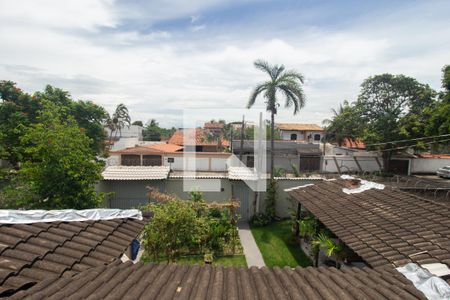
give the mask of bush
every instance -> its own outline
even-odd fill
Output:
[[[268,215],[266,214],[260,213],[251,217],[250,222],[251,225],[255,227],[261,227],[266,226],[272,222],[272,218]]]
[[[267,188],[266,207],[265,212],[268,217],[269,215],[269,217],[271,221],[275,219],[276,211],[277,191],[277,183],[275,180],[271,180],[273,181],[270,181],[268,189]]]

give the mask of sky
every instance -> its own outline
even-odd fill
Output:
[[[268,76],[253,67],[255,59],[263,59],[273,64],[282,64],[303,74],[305,78],[304,89],[307,100],[306,105],[299,114],[293,115],[291,109],[280,109],[276,118],[277,122],[322,123],[343,100],[356,101],[362,81],[367,77],[383,73],[403,74],[413,77],[437,90],[441,89],[441,68],[450,62],[450,1],[383,1],[257,0],[157,0],[149,1],[79,0],[0,0],[0,80],[12,80],[25,91],[30,93],[41,90],[48,84],[67,90],[76,99],[91,100],[112,112],[117,104],[124,103],[129,109],[132,120],[147,121],[154,118],[164,127],[182,127],[183,109],[200,109],[198,119],[222,118],[232,122],[241,119],[230,108],[245,108],[252,88]],[[204,109],[218,110],[218,115],[205,115]],[[257,107],[264,107],[264,98],[258,98]]]

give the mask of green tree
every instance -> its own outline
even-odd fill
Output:
[[[340,105],[338,110],[332,109],[333,114],[332,119],[327,119],[322,122],[325,127],[325,140],[328,142],[335,142],[341,147],[345,139],[354,140],[357,138],[360,133],[360,128],[362,124],[358,123],[359,120],[357,112],[356,107],[352,105],[346,100],[344,100],[343,104]]]
[[[116,138],[118,133],[120,137],[121,135],[121,130],[126,126],[130,126],[131,124],[131,117],[130,119],[128,108],[122,103],[121,103],[116,106],[116,108],[114,112],[111,116],[108,115],[106,119],[106,126],[110,129],[110,133],[109,140],[111,142],[113,138],[113,134],[114,134],[114,138]]]
[[[439,94],[439,99],[432,108],[429,109],[429,116],[425,131],[427,135],[432,136],[450,134],[450,65],[445,65],[442,70],[443,74],[442,83],[443,91]],[[446,150],[444,147],[444,151],[448,151],[448,147]],[[448,139],[448,136],[442,139]]]
[[[97,181],[101,179],[102,165],[96,161],[95,156],[90,147],[91,141],[79,127],[73,116],[66,117],[61,112],[61,108],[49,102],[44,102],[45,106],[37,118],[37,122],[28,127],[20,141],[27,146],[25,152],[30,159],[24,162],[19,172],[20,181],[27,183],[31,192],[37,196],[37,201],[23,203],[25,207],[33,208],[60,209],[68,208],[79,209],[98,207],[102,200],[102,195],[96,193],[94,186]]]
[[[146,141],[159,141],[163,138],[169,138],[176,130],[176,128],[175,128],[168,129],[160,127],[158,122],[154,119],[151,119],[147,124],[143,131],[143,139]]]
[[[277,94],[281,93],[285,99],[285,108],[294,107],[294,114],[297,114],[304,105],[306,100],[303,92],[302,85],[304,81],[303,75],[293,70],[285,70],[284,65],[270,65],[266,62],[258,59],[254,64],[256,68],[268,74],[270,78],[269,80],[259,84],[254,88],[250,96],[247,106],[247,108],[251,108],[255,103],[258,96],[262,94],[266,101],[266,108],[271,114],[271,119],[270,123],[271,129],[271,149],[270,153],[271,161],[271,168],[270,177],[273,181],[274,173],[274,155],[275,117],[276,114],[280,105]]]
[[[143,127],[143,122],[139,120],[135,121],[130,125],[134,125]]]
[[[429,86],[418,82],[413,78],[402,75],[382,74],[367,78],[361,85],[361,91],[355,105],[359,119],[359,124],[365,124],[360,136],[366,144],[386,143],[379,147],[383,154],[384,166],[387,171],[389,168],[389,161],[394,151],[392,150],[396,145],[387,142],[414,137],[416,133],[423,136],[423,128],[415,133],[407,130],[407,128],[417,128],[413,126],[409,127],[404,125],[402,131],[402,122],[409,118],[414,120],[413,116],[417,116],[421,114],[423,110],[433,104],[435,93]]]
[[[24,149],[20,141],[20,137],[24,134],[24,130],[29,126],[38,122],[37,118],[42,110],[44,102],[49,102],[59,107],[60,114],[63,118],[71,116],[75,119],[80,127],[93,142],[89,145],[93,151],[97,153],[103,151],[104,132],[102,123],[106,115],[106,111],[101,107],[89,101],[75,101],[71,99],[69,93],[57,88],[47,85],[43,92],[36,92],[32,96],[17,88],[15,83],[10,81],[0,81],[0,130],[3,134],[0,138],[0,144],[4,145],[7,153],[5,158],[17,167],[18,163],[25,159]]]

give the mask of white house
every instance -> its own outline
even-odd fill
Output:
[[[313,143],[319,143],[324,135],[324,129],[316,124],[310,124],[288,123],[279,123],[275,125],[280,131],[282,140],[301,141]]]

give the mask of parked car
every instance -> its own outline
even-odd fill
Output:
[[[444,178],[450,178],[450,166],[446,166],[444,167],[443,167],[437,170],[436,175],[437,173],[437,176]]]

